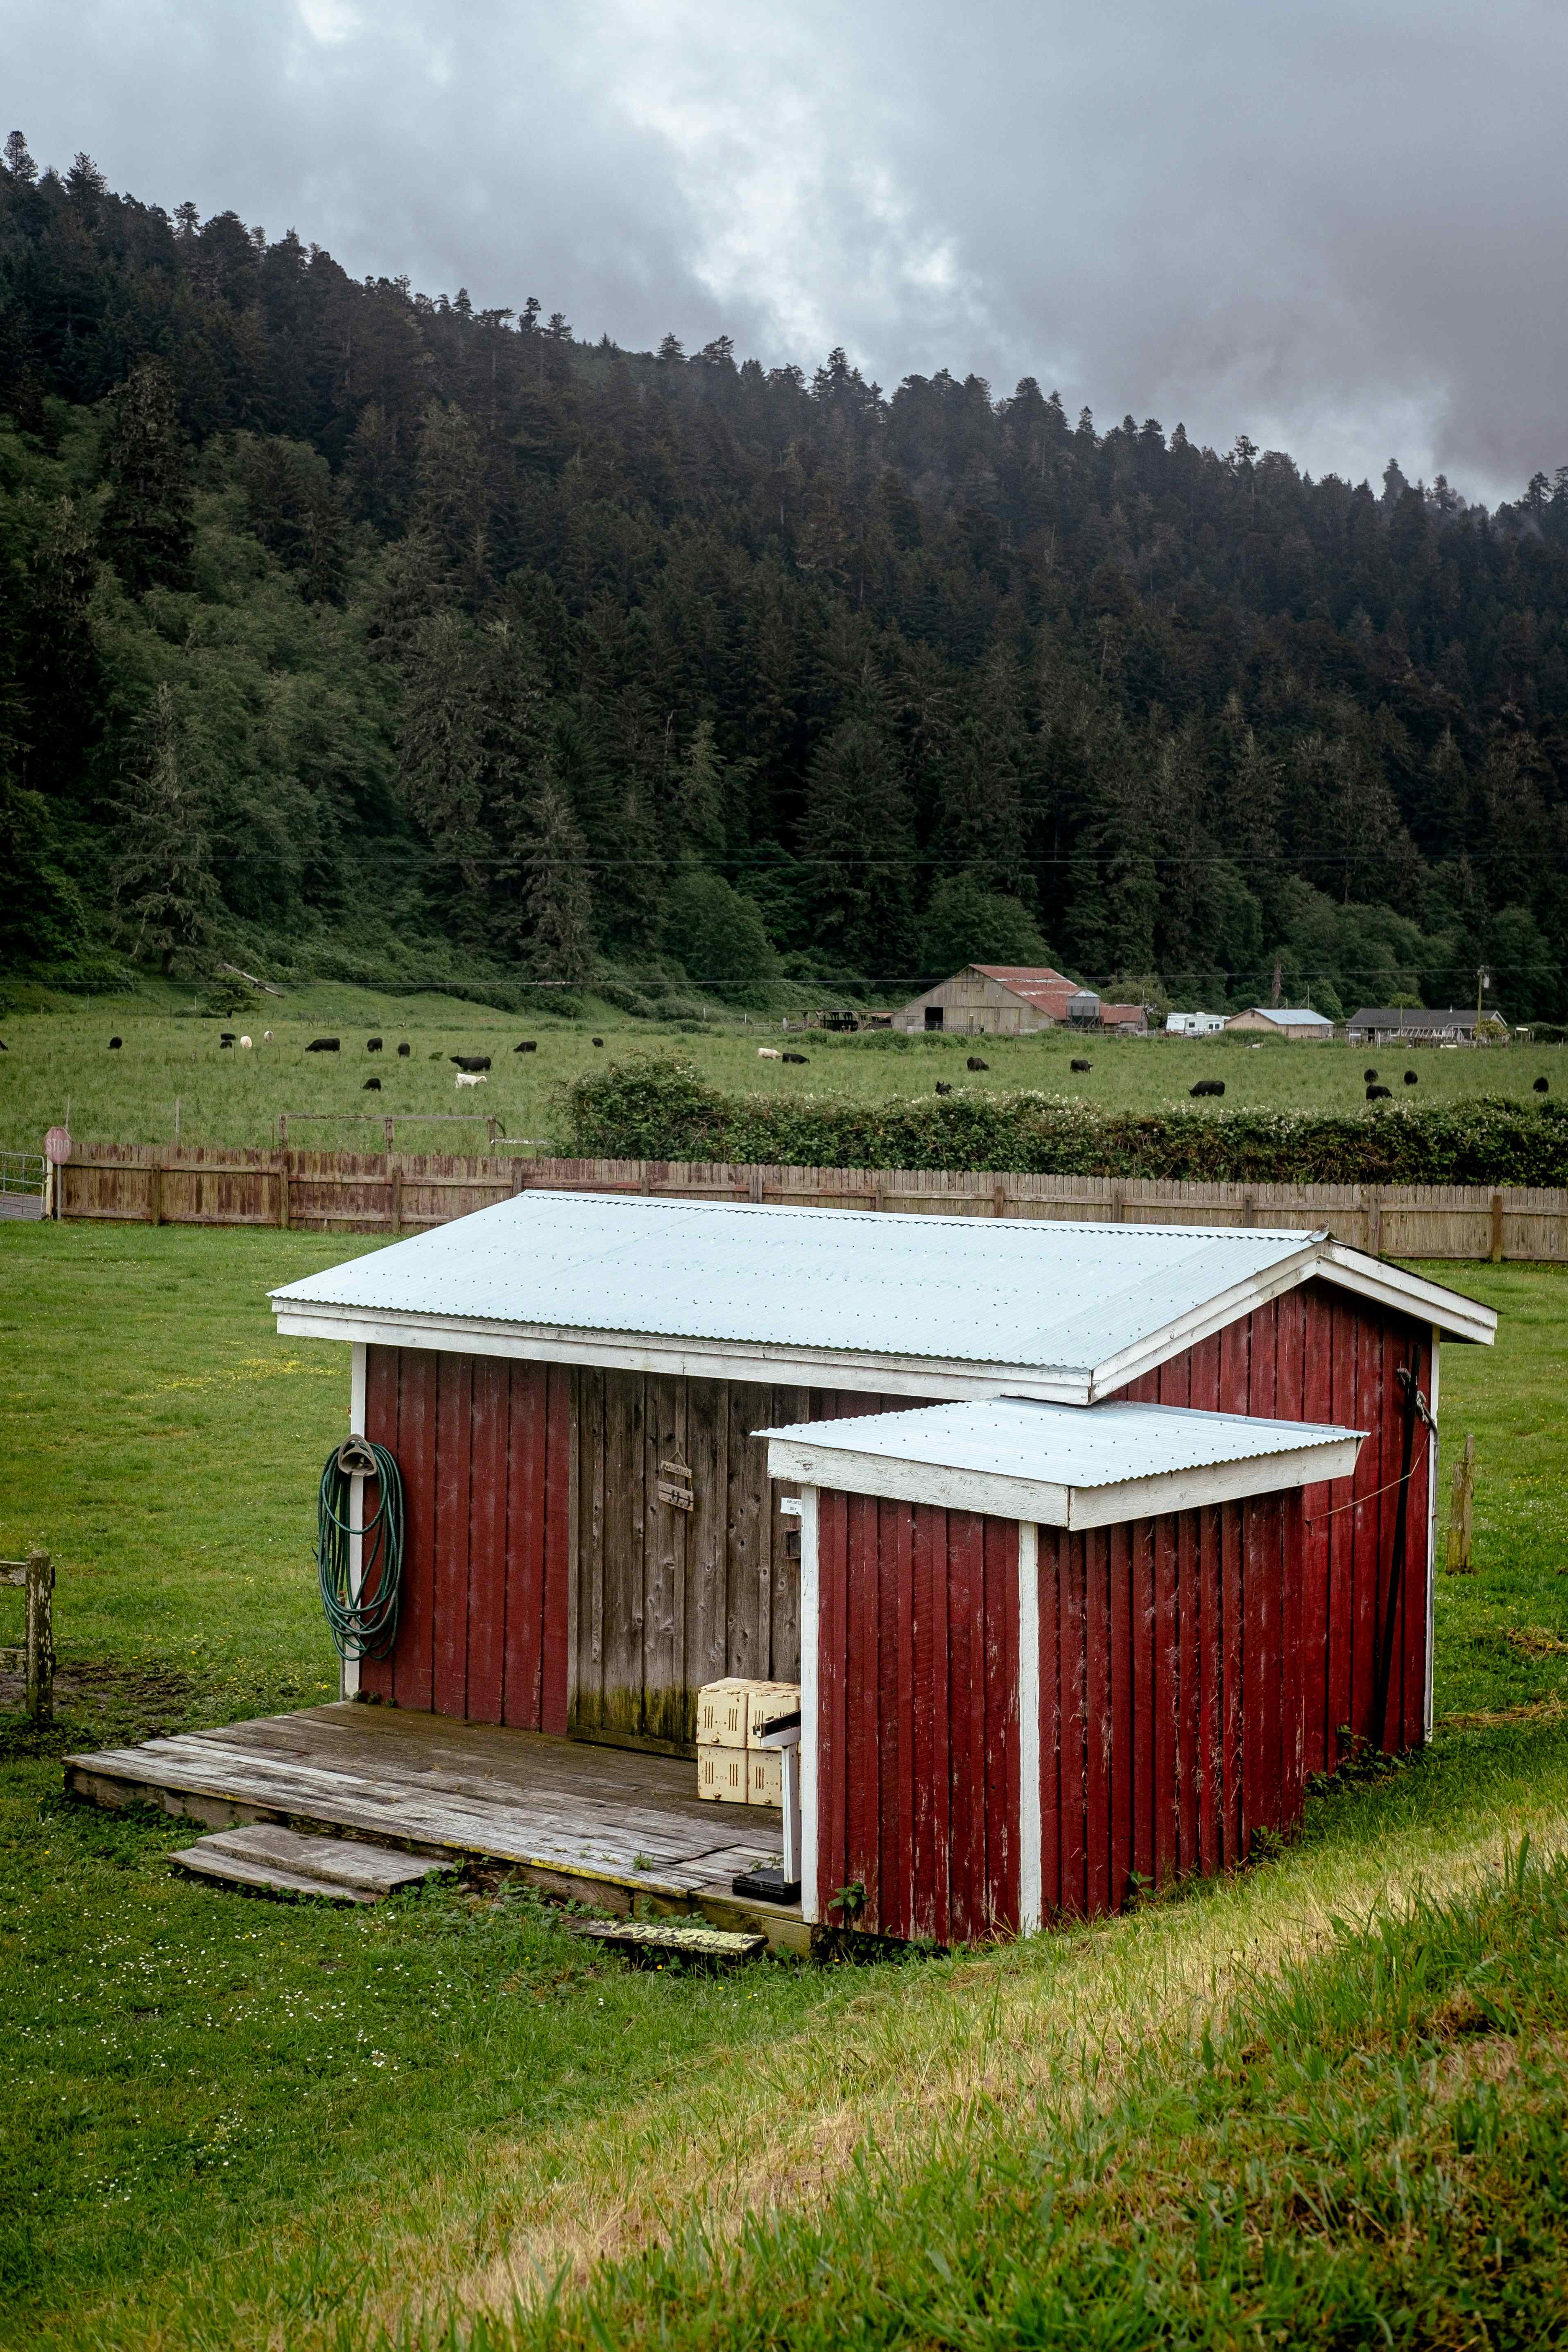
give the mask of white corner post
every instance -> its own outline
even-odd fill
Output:
[[[357,1604],[363,1579],[363,1476],[355,1473],[350,1479],[349,1580],[351,1600]],[[353,1343],[351,1349],[350,1435],[364,1436],[367,1396],[367,1349],[363,1343]],[[360,1686],[360,1660],[353,1658],[341,1661],[340,1696],[345,1700],[356,1696]]]
[[[1043,1927],[1040,1717],[1040,1670],[1038,1530],[1035,1522],[1018,1522],[1018,1689],[1020,1781],[1019,1859],[1019,1927],[1023,1935],[1037,1934]]]
[[[801,1731],[799,1754],[799,1868],[802,1917],[806,1924],[819,1921],[817,1874],[818,1858],[819,1598],[818,1509],[819,1489],[805,1484],[800,1493],[801,1544],[800,1607],[801,1682]]]
[[[1440,1331],[1433,1325],[1430,1335],[1431,1343],[1428,1406],[1434,1425],[1426,1433],[1428,1451],[1428,1484],[1424,1711],[1423,1739],[1429,1745],[1434,1730],[1435,1610],[1438,1513],[1439,1443],[1436,1426],[1439,1399]]]

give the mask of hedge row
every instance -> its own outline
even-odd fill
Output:
[[[1194,1108],[1144,1113],[1108,1112],[1035,1091],[984,1092],[865,1105],[825,1093],[789,1098],[720,1093],[680,1056],[641,1055],[582,1077],[563,1091],[574,1150],[587,1156],[850,1168],[889,1168],[1221,1181],[1568,1186],[1568,1109],[1491,1101],[1430,1108],[1380,1106],[1348,1115]]]

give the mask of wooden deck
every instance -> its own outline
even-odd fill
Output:
[[[734,1897],[732,1876],[780,1853],[781,1826],[776,1811],[700,1801],[691,1762],[393,1708],[341,1703],[64,1759],[68,1791],[109,1807],[146,1801],[214,1828],[262,1821],[369,1842],[443,1861],[502,1863],[539,1886],[625,1916],[639,1895],[653,1913],[698,1913],[718,1927],[761,1930],[775,1947],[806,1949],[809,1938],[797,1909]]]

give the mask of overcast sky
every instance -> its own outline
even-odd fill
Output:
[[[837,342],[889,390],[906,373],[980,372],[1000,394],[1026,373],[1108,424],[1130,410],[1225,447],[1242,431],[1321,471],[1378,478],[1387,458],[1495,500],[1568,460],[1568,180],[1563,130],[1568,15],[1563,0],[582,0],[571,6],[461,0],[0,0],[5,127],[21,126],[41,164],[91,152],[113,186],[172,208],[184,198],[326,245],[354,274],[406,272],[426,292],[467,286],[476,305],[519,305],[531,291],[584,334],[644,348],[671,330],[691,349],[727,331],[741,354],[812,366]]]

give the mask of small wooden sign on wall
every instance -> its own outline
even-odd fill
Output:
[[[690,1467],[678,1455],[675,1459],[661,1462],[656,1489],[659,1500],[675,1508],[687,1512],[694,1509]]]

